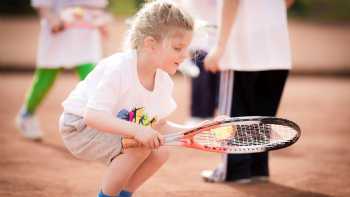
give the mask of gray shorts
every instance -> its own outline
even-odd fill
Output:
[[[108,165],[112,160],[115,157],[121,153],[122,146],[121,145],[121,136],[99,131],[95,129],[89,127],[84,123],[83,117],[73,114],[64,112],[61,116],[59,122],[59,129],[64,143],[68,150],[74,155],[78,158],[88,160],[98,160],[104,162]]]

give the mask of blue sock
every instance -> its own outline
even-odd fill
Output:
[[[132,193],[128,191],[124,190],[123,190],[119,193],[119,197],[131,197],[132,195]]]
[[[99,192],[97,197],[113,197],[105,194],[101,191]]]

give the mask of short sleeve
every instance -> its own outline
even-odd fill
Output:
[[[31,0],[31,6],[34,7],[42,7],[40,6],[51,7],[52,5],[52,0]]]
[[[172,97],[170,97],[167,102],[167,104],[164,112],[163,117],[160,118],[165,118],[167,117],[176,110],[177,106],[177,104],[174,98]]]
[[[112,113],[114,108],[120,99],[120,97],[123,85],[122,84],[122,76],[120,70],[116,68],[112,70],[106,69],[101,79],[98,83],[96,88],[94,92],[89,99],[87,103],[87,108]]]

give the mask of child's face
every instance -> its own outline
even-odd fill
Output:
[[[184,60],[188,55],[188,47],[192,39],[192,31],[189,31],[183,30],[181,31],[175,31],[171,33],[165,38],[160,42],[157,45],[154,52],[155,62],[158,68],[159,68],[171,75],[175,74],[179,66]]]

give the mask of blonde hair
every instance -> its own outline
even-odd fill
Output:
[[[193,29],[193,20],[190,15],[172,3],[163,0],[159,1],[159,0],[144,4],[146,5],[137,13],[134,19],[131,27],[128,33],[128,37],[126,41],[128,48],[137,49],[141,46],[144,39],[148,36],[154,37],[157,41],[161,41],[167,34],[176,28],[181,28],[185,30],[192,31]]]

